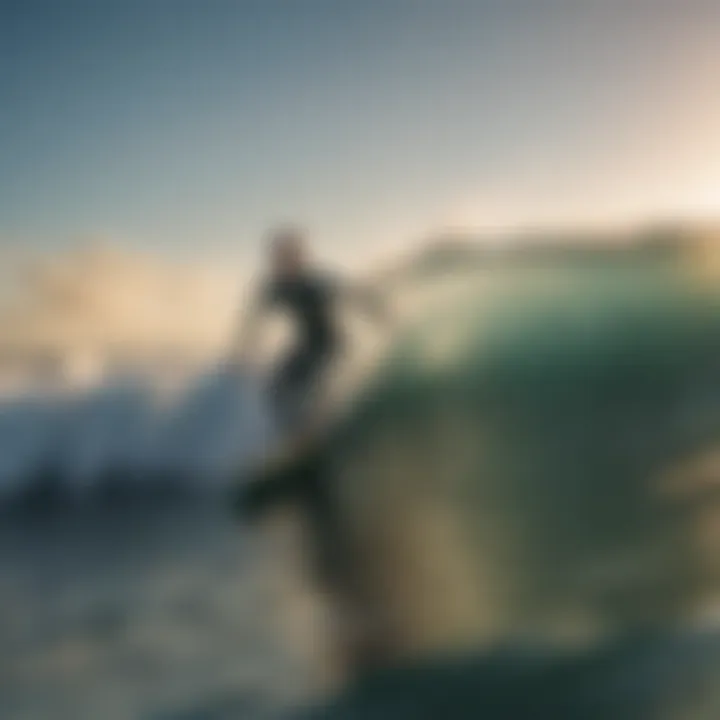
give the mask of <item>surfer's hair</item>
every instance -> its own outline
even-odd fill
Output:
[[[287,224],[275,227],[268,233],[267,240],[268,246],[273,253],[291,249],[295,250],[304,248],[306,241],[306,232],[298,225]]]

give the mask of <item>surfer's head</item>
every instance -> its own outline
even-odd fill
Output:
[[[294,276],[300,273],[305,266],[307,253],[307,246],[305,234],[301,228],[293,226],[283,226],[272,231],[269,238],[269,249],[271,270],[274,275],[282,277]]]

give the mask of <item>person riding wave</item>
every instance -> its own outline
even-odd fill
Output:
[[[349,300],[378,319],[385,317],[386,308],[376,295],[342,281],[334,274],[322,272],[311,263],[304,233],[299,228],[285,227],[271,234],[269,244],[269,271],[252,300],[237,341],[240,357],[245,358],[258,341],[257,335],[262,318],[271,311],[280,311],[289,317],[295,328],[295,339],[274,370],[269,385],[269,396],[274,420],[283,435],[295,432],[301,424],[306,427],[317,420],[322,396],[332,370],[343,356],[347,346],[339,315],[340,305]],[[308,411],[308,402],[313,409]]]

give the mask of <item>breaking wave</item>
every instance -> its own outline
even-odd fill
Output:
[[[224,488],[238,470],[262,453],[272,438],[272,428],[263,403],[261,378],[218,367],[194,374],[171,393],[161,391],[161,384],[150,376],[115,377],[90,390],[62,394],[28,393],[0,403],[0,504],[32,501],[41,505],[62,500],[84,500],[108,495],[117,496],[208,492]]]

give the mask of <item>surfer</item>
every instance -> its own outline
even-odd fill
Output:
[[[283,435],[296,434],[299,425],[310,428],[318,418],[323,392],[328,382],[330,372],[342,355],[346,345],[340,325],[339,305],[348,298],[378,318],[384,317],[385,308],[375,295],[349,286],[330,274],[324,273],[310,263],[305,234],[299,228],[285,227],[272,233],[269,240],[269,272],[249,304],[249,311],[241,326],[237,344],[240,358],[245,360],[257,345],[261,320],[269,310],[284,312],[294,324],[295,339],[274,370],[269,386],[272,412]]]

